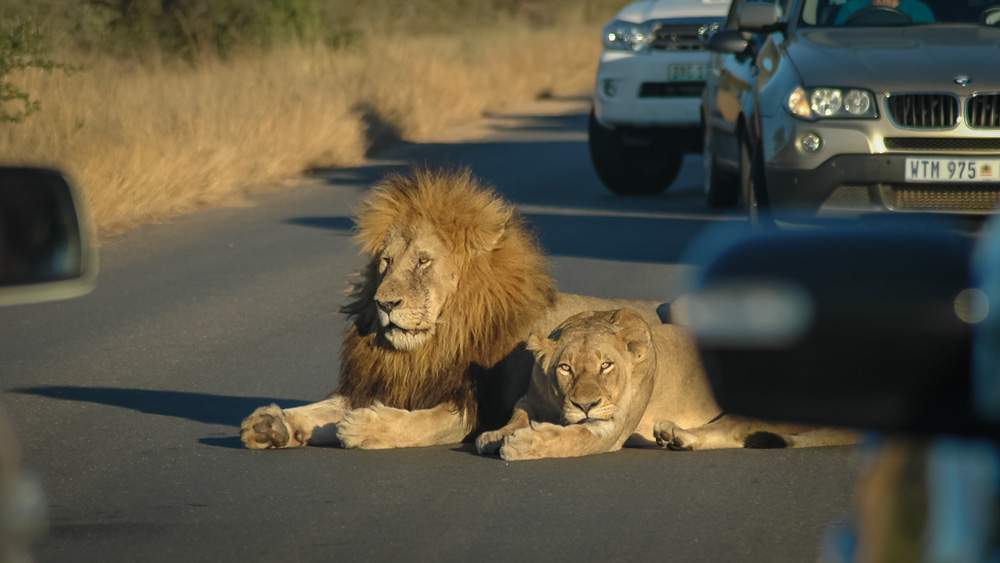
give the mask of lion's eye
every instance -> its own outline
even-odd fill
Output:
[[[600,368],[602,373],[607,373],[613,369],[615,363],[608,361],[601,363],[601,368]]]
[[[379,266],[379,272],[384,273],[387,269],[391,261],[389,257],[383,256],[380,261]]]
[[[418,267],[424,267],[428,265],[431,261],[430,257],[424,256],[420,256],[418,259]]]
[[[562,372],[567,374],[572,372],[571,368],[567,363],[562,363],[557,366],[558,370]]]

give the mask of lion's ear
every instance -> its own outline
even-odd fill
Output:
[[[622,309],[615,312],[611,319],[613,324],[620,329],[616,334],[617,338],[624,344],[626,348],[634,357],[636,362],[642,361],[646,356],[651,346],[652,335],[648,324],[637,311],[629,309]]]
[[[483,217],[489,217],[488,221],[476,224],[469,238],[469,243],[476,253],[489,253],[499,246],[500,241],[506,231],[508,224],[512,217],[514,209],[496,200],[490,204],[491,209],[484,213]]]

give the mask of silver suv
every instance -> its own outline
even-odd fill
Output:
[[[710,202],[732,204],[741,194],[751,220],[759,222],[821,217],[855,217],[875,212],[986,214],[995,211],[1000,200],[1000,98],[1000,0],[904,0],[895,7],[873,6],[871,0],[780,0],[776,3],[734,1],[735,29],[722,29],[711,36],[710,48],[727,54],[714,60],[702,104],[706,122],[706,194]]]

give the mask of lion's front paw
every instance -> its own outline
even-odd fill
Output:
[[[496,454],[501,447],[507,434],[501,430],[485,432],[479,435],[476,440],[477,451],[481,455]]]
[[[658,444],[664,448],[676,451],[688,451],[696,448],[697,437],[693,434],[681,428],[671,421],[667,420],[663,420],[656,423],[653,430],[654,436]]]
[[[384,406],[379,402],[369,407],[347,411],[337,426],[337,437],[342,447],[350,449],[387,449],[399,446],[394,440],[396,433],[395,429],[401,422],[407,411]]]
[[[285,448],[295,444],[290,444],[289,426],[284,413],[277,405],[272,405],[258,408],[242,422],[240,434],[241,440],[247,448],[258,449]]]

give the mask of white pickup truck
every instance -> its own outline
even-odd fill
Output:
[[[607,188],[618,194],[646,195],[659,193],[667,189],[675,180],[686,152],[700,151],[702,147],[699,106],[708,66],[707,36],[725,20],[730,0],[644,0],[626,6],[602,31],[604,49],[601,56],[596,78],[593,109],[588,130],[590,156],[597,174]]]

